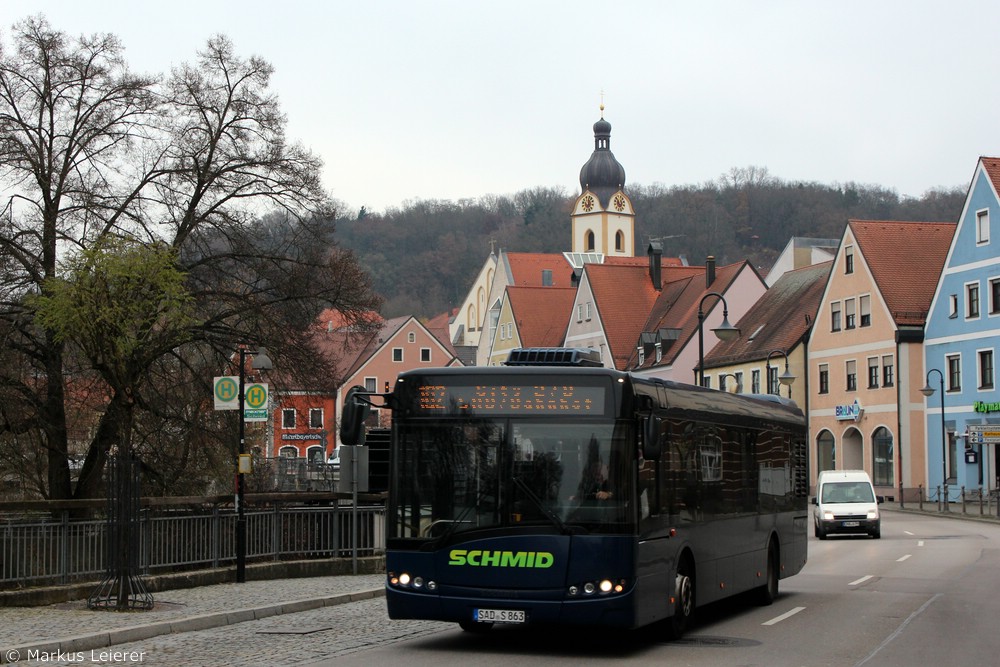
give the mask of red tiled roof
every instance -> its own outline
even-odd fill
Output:
[[[585,269],[613,360],[616,368],[624,369],[630,358],[634,354],[639,335],[661,293],[653,288],[647,262],[641,266],[622,264],[587,265]],[[673,281],[691,279],[704,281],[705,267],[661,266],[662,270],[661,277],[665,293],[671,291],[670,285]]]
[[[1000,158],[982,156],[980,159],[989,178],[993,185],[994,189],[998,192],[1000,192]]]
[[[833,265],[832,260],[785,272],[745,315],[735,324],[741,331],[741,337],[734,341],[719,341],[705,358],[705,367],[714,367],[766,358],[771,351],[778,350],[789,353],[800,343],[810,330],[815,317]]]
[[[670,276],[669,289],[664,289],[651,310],[641,331],[654,332],[660,329],[679,329],[680,333],[677,341],[663,352],[661,361],[657,364],[655,357],[649,358],[643,366],[670,365],[692,337],[697,333],[698,320],[697,313],[706,294],[713,292],[724,294],[732,284],[743,269],[753,270],[747,261],[717,267],[715,281],[710,285],[705,284],[704,267],[686,267],[699,269],[699,273],[695,275],[683,275],[676,269],[670,270],[679,277],[676,281]],[[723,305],[716,299],[705,303],[706,312]]]
[[[957,223],[953,222],[921,222],[850,220],[848,224],[873,278],[897,325],[924,325],[932,297],[938,283]]]
[[[621,257],[622,256],[606,256],[604,259],[604,264],[611,265],[648,266],[649,262],[648,256]],[[661,267],[680,267],[685,265],[680,258],[670,257],[661,257]]]
[[[551,271],[552,279],[551,287],[572,287],[573,268],[562,254],[552,253],[503,253],[512,277],[512,285],[523,286],[543,286],[542,279],[543,271],[547,270]]]
[[[576,293],[576,288],[532,287],[511,286],[507,288],[508,299],[517,326],[521,344],[526,347],[557,347],[562,345]]]

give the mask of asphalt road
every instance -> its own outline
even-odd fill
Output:
[[[768,666],[836,666],[991,665],[1000,653],[1000,633],[995,629],[1000,607],[1000,524],[887,512],[880,540],[835,536],[821,542],[810,537],[809,563],[801,574],[781,582],[781,594],[772,606],[760,607],[740,598],[699,610],[697,623],[683,640],[669,643],[650,631],[632,633],[499,627],[484,636],[465,633],[452,624],[421,621],[388,621],[382,597],[210,629],[162,636],[112,647],[118,654],[21,664],[172,665],[223,667],[230,665],[301,665],[344,667],[354,665],[477,665],[565,665],[612,660],[633,664]]]

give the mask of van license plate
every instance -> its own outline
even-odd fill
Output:
[[[844,521],[842,525],[844,526],[842,527],[859,527],[860,523],[859,521]]]
[[[525,611],[521,610],[487,609],[474,609],[473,618],[477,622],[500,623],[524,623],[526,619]]]

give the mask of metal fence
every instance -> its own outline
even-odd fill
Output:
[[[330,505],[310,507],[275,504],[265,509],[248,509],[245,513],[247,521],[247,562],[304,558],[329,558],[376,555],[385,551],[384,505],[360,506]],[[56,519],[48,515],[31,518],[4,518],[0,524],[0,588],[61,584],[98,578],[106,569],[105,557],[108,522],[103,519],[72,519],[69,510],[62,510]],[[215,507],[208,509],[142,509],[139,563],[144,575],[229,565],[236,560],[236,514],[233,510]]]

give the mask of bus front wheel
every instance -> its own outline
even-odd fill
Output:
[[[679,639],[687,629],[691,621],[695,607],[695,588],[694,573],[687,560],[679,568],[675,578],[674,603],[673,616],[668,620],[667,631],[669,639]]]

